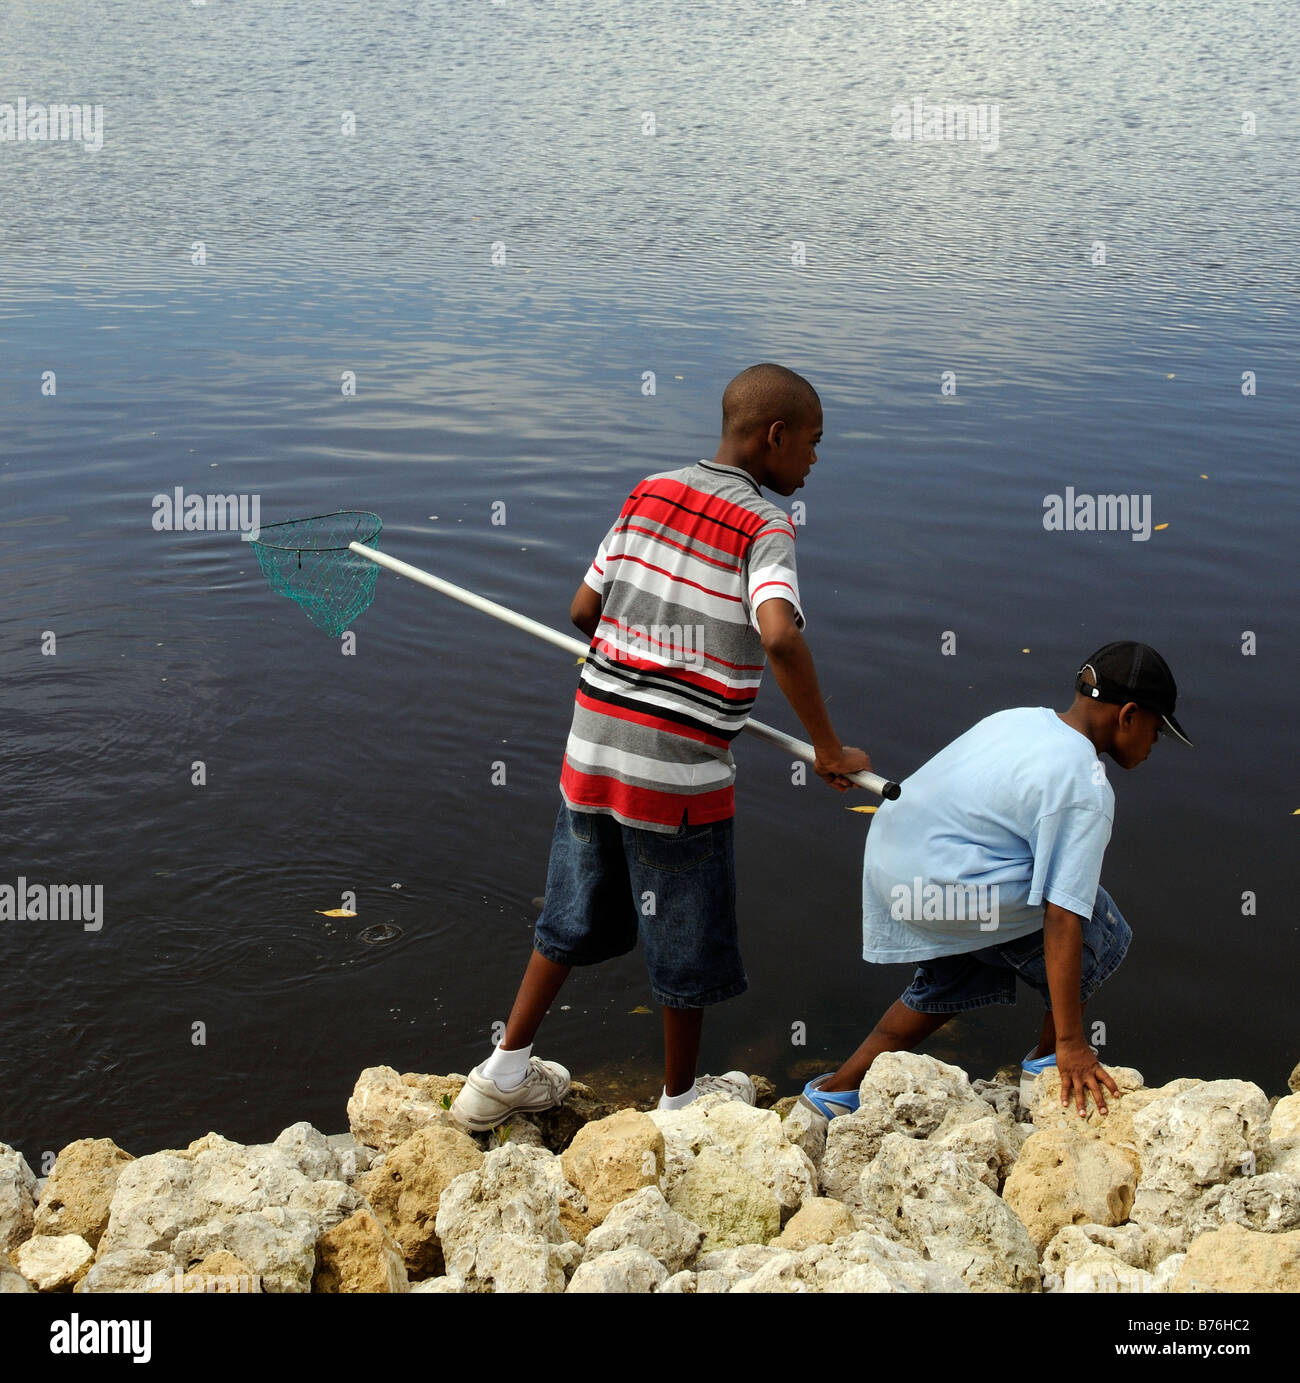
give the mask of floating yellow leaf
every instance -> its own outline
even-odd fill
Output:
[[[1023,654],[1028,654],[1031,650],[1026,647],[1021,650]]]
[[[583,657],[578,657],[575,661],[575,665],[583,665],[585,662],[585,656],[581,656]]]
[[[1200,478],[1204,479],[1208,479],[1208,475],[1204,473],[1200,474]]]
[[[866,814],[872,814],[876,813],[878,809],[876,805],[860,805],[847,808],[848,811]]]
[[[639,1005],[628,1013],[632,1015],[643,1015],[652,1013],[652,1009],[644,1005]]]
[[[319,915],[330,917],[354,917],[358,915],[355,911],[339,908],[328,910],[316,910]]]
[[[1169,523],[1165,522],[1154,526],[1154,531],[1163,531],[1169,527]]]
[[[1166,378],[1172,380],[1177,376],[1171,373],[1167,374]]]

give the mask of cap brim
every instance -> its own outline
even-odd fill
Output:
[[[1193,742],[1189,739],[1173,716],[1165,713],[1162,717],[1163,728],[1173,737],[1188,747],[1194,747]]]

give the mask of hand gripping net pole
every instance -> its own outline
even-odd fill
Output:
[[[376,514],[363,511],[339,511],[332,513],[263,526],[257,540],[251,542],[263,573],[274,590],[299,604],[314,624],[336,638],[372,603],[379,566],[349,550],[351,541],[377,549],[382,523]]]

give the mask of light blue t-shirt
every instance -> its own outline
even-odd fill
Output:
[[[1046,901],[1085,917],[1091,915],[1113,820],[1114,794],[1091,742],[1047,707],[1028,707],[995,712],[948,745],[902,783],[901,798],[883,803],[872,820],[865,849],[863,879],[864,959],[879,963],[916,961],[977,950],[1042,929]]]

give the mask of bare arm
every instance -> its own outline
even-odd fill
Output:
[[[1044,915],[1044,955],[1056,1035],[1056,1054],[1063,1106],[1073,1099],[1080,1117],[1086,1113],[1086,1091],[1091,1090],[1099,1112],[1107,1113],[1103,1085],[1115,1094],[1119,1094],[1117,1085],[1096,1059],[1096,1054],[1084,1038],[1082,1003],[1080,997],[1082,946],[1082,918],[1048,901]]]
[[[870,770],[870,759],[864,751],[842,744],[831,723],[821,694],[811,653],[796,622],[794,606],[780,598],[765,601],[758,607],[757,618],[764,648],[779,686],[809,735],[816,753],[815,771],[826,781],[842,792],[852,785],[845,774]]]
[[[579,586],[571,604],[570,615],[571,621],[589,640],[593,637],[599,621],[602,607],[602,597],[584,582]]]

